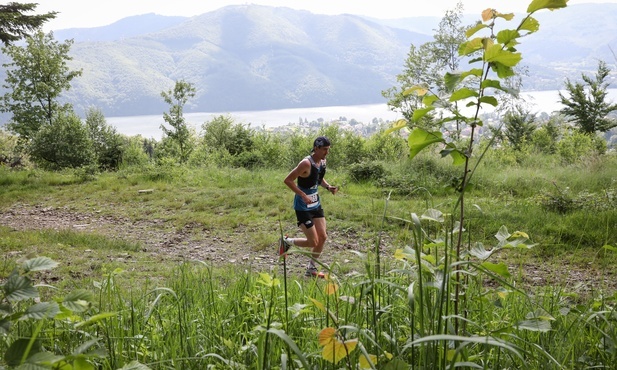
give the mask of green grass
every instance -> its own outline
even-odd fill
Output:
[[[60,263],[57,268],[20,273],[39,284],[40,299],[57,301],[64,309],[52,320],[42,321],[27,311],[33,300],[6,300],[15,314],[4,319],[16,322],[0,345],[1,353],[21,353],[20,338],[37,338],[41,351],[52,351],[76,368],[84,361],[103,369],[129,368],[139,363],[155,369],[253,368],[264,369],[285,367],[358,368],[364,353],[375,356],[379,368],[417,367],[441,369],[472,363],[487,368],[513,368],[572,369],[609,366],[616,361],[617,325],[613,308],[617,299],[611,280],[617,263],[616,207],[612,207],[617,171],[612,155],[585,165],[541,167],[538,159],[530,166],[481,168],[474,178],[477,185],[467,193],[464,250],[482,242],[484,250],[500,249],[496,235],[503,224],[511,234],[518,230],[527,233],[536,247],[502,249],[485,261],[472,258],[452,265],[451,213],[457,196],[445,188],[454,170],[447,161],[422,160],[420,169],[413,163],[392,164],[391,173],[405,172],[394,181],[353,183],[342,170],[328,170],[328,182],[341,186],[340,194],[323,196],[332,242],[355,246],[354,254],[327,248],[324,253],[331,255],[330,281],[305,280],[278,265],[264,271],[213,262],[180,262],[143,252],[143,245],[107,233],[70,230],[15,230],[0,226],[0,249],[5,257],[0,272],[4,284],[25,259],[44,255]],[[0,169],[0,213],[38,206],[135,222],[158,220],[161,232],[185,231],[233,240],[248,253],[270,253],[280,232],[296,232],[291,193],[282,182],[287,171],[204,168],[178,168],[171,176],[152,170],[100,174],[92,181],[81,181],[75,173],[15,172]],[[359,343],[334,366],[318,338],[331,329],[334,342]],[[413,220],[431,207],[445,213],[444,222]],[[584,277],[600,277],[598,285],[577,284],[568,278],[580,273]],[[542,270],[543,281],[529,282],[530,269]],[[461,289],[460,302],[454,303],[455,289]],[[553,180],[569,192],[558,193]],[[0,364],[13,364],[9,355]],[[12,289],[9,283],[2,294]]]

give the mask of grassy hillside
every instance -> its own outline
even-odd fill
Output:
[[[307,257],[294,248],[286,260],[276,257],[276,243],[281,233],[296,234],[289,190],[281,183],[288,170],[161,166],[134,168],[92,176],[80,171],[55,173],[32,170],[16,171],[0,168],[0,248],[4,257],[0,276],[4,303],[14,314],[3,314],[6,339],[0,346],[4,365],[16,366],[26,359],[28,363],[62,363],[106,369],[144,369],[225,367],[265,369],[303,363],[303,367],[329,368],[335,363],[352,367],[423,365],[428,368],[447,368],[446,364],[492,363],[491,367],[576,369],[583,365],[606,367],[615,358],[607,339],[617,335],[612,306],[615,301],[617,160],[614,155],[597,156],[564,167],[547,156],[512,165],[501,154],[487,158],[468,194],[464,258],[456,284],[441,288],[444,264],[450,255],[440,241],[440,225],[447,226],[457,196],[446,186],[460,169],[429,155],[387,166],[378,179],[357,182],[349,166],[332,167],[327,174],[329,183],[342,186],[337,196],[323,195],[330,235],[321,263],[328,277],[318,281],[301,277]],[[481,261],[476,258],[496,248],[505,235],[512,245]],[[526,242],[514,247],[525,232],[536,246]],[[446,338],[455,346],[450,349],[442,343]],[[454,301],[454,288],[462,300]],[[36,338],[33,348],[24,344]]]

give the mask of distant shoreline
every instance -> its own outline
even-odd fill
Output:
[[[256,128],[264,127],[268,128],[286,125],[290,123],[299,123],[300,119],[311,122],[322,119],[326,122],[331,122],[343,117],[347,120],[355,119],[360,122],[369,123],[375,118],[385,121],[395,121],[403,117],[399,113],[390,111],[385,103],[363,105],[284,109],[257,111],[185,113],[185,120],[199,131],[203,123],[221,115],[231,117],[239,123],[248,124]],[[160,139],[163,135],[160,126],[164,121],[162,115],[127,116],[119,117],[106,117],[107,123],[115,127],[119,133],[131,136],[138,135],[148,138]],[[520,92],[526,101],[532,105],[531,111],[535,113],[545,112],[549,114],[563,107],[559,101],[559,90]],[[608,89],[608,101],[617,102],[617,89]],[[486,111],[491,112],[489,105]]]

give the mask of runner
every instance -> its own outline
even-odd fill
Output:
[[[311,248],[312,258],[309,262],[305,275],[311,277],[324,277],[323,273],[319,273],[314,261],[320,257],[327,238],[326,221],[318,192],[318,188],[320,185],[333,194],[337,192],[338,188],[329,184],[324,178],[326,170],[326,158],[330,149],[330,142],[328,138],[321,136],[315,139],[311,154],[302,160],[284,179],[284,183],[295,193],[294,204],[298,225],[304,234],[305,238],[293,238],[281,237],[278,256],[284,256],[288,249],[293,245],[300,247]]]

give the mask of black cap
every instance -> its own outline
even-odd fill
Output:
[[[324,136],[319,136],[319,137],[315,139],[313,147],[315,148],[318,147],[318,148],[323,147],[330,146],[331,144],[328,138]]]

